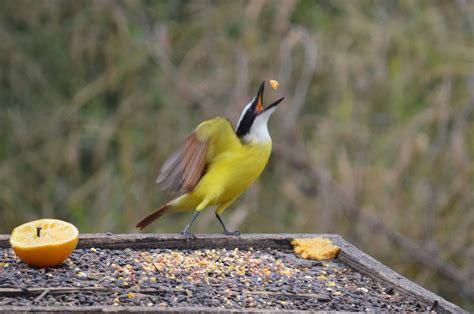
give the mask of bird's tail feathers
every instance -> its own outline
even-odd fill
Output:
[[[165,205],[157,209],[142,219],[137,223],[136,227],[141,229],[141,230],[150,224],[154,221],[159,218],[169,210],[171,206],[167,204],[165,204]]]

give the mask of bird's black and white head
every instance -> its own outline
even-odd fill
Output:
[[[269,118],[276,108],[276,106],[285,98],[283,97],[264,108],[263,103],[263,97],[265,81],[264,80],[261,84],[257,94],[246,106],[243,110],[236,128],[236,134],[243,142],[251,142],[255,141],[264,142],[271,141],[267,125]]]

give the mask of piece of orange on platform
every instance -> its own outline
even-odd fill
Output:
[[[57,265],[61,263],[69,257],[77,245],[79,237],[79,231],[75,226],[67,222],[55,219],[42,219],[26,223],[15,228],[12,233],[10,239],[10,243],[14,251],[19,258],[26,263],[32,266],[41,267],[48,267]]]

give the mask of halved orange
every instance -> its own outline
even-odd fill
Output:
[[[57,265],[61,263],[68,258],[75,248],[78,242],[79,232],[75,226],[67,222],[55,219],[42,219],[26,223],[15,228],[12,233],[10,239],[10,243],[15,253],[21,260],[30,265],[40,267],[45,267]]]

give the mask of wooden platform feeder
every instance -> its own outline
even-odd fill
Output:
[[[219,313],[242,312],[267,313],[295,311],[430,311],[442,313],[466,313],[463,309],[405,278],[361,251],[337,235],[327,234],[248,234],[237,237],[202,234],[188,244],[180,234],[86,234],[81,236],[78,248],[66,262],[56,267],[45,269],[32,268],[21,262],[10,249],[7,235],[0,235],[0,312],[7,313],[33,311],[56,312],[180,312]],[[314,261],[301,259],[293,253],[291,242],[294,238],[303,238],[322,237],[330,240],[341,249],[336,259],[327,261]]]

